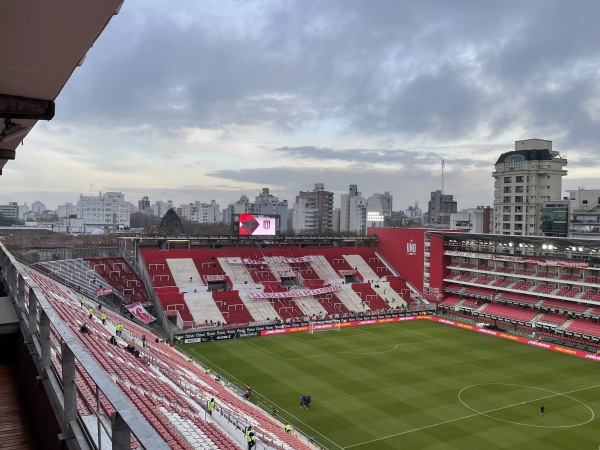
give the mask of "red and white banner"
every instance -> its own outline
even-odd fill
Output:
[[[266,262],[261,260],[255,260],[247,258],[244,258],[234,257],[232,258],[226,258],[226,261],[230,264],[236,264],[257,265],[262,265],[266,264]]]
[[[146,310],[141,303],[138,302],[130,305],[126,305],[126,309],[137,318],[137,319],[143,323],[149,323],[157,319],[149,314]]]
[[[264,292],[258,293],[250,293],[248,297],[256,299],[263,298],[293,298],[314,296],[339,291],[341,288],[337,285],[333,285],[316,289],[304,290],[300,290],[280,292],[274,292],[268,293]]]
[[[339,273],[343,276],[352,276],[356,274],[358,272],[354,270],[339,270]]]
[[[205,282],[213,282],[226,281],[226,276],[224,275],[205,275],[204,278]]]
[[[112,294],[113,290],[111,287],[103,287],[105,288],[101,288],[96,291],[97,295],[102,296],[110,294]]]
[[[305,256],[303,257],[287,258],[286,261],[291,264],[294,263],[307,263],[313,261],[313,257],[311,256]]]

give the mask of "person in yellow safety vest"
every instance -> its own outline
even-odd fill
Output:
[[[89,315],[90,320],[93,316],[94,312],[92,307],[90,307],[88,311]]]
[[[181,344],[183,337],[181,335],[177,335],[179,336],[176,336],[176,342],[179,346]]]
[[[211,399],[208,404],[208,411],[209,415],[212,415],[212,411],[213,411],[216,405],[214,398],[211,398]]]
[[[284,427],[285,432],[290,433],[291,433],[292,429],[291,425],[288,423],[286,423],[286,425]]]
[[[120,324],[117,324],[115,328],[116,334],[116,335],[120,337],[123,329],[123,325],[119,323]]]
[[[255,436],[254,431],[253,431],[251,426],[248,426],[245,431],[245,435],[248,443],[248,450],[251,450],[252,448],[255,444]]]
[[[106,323],[107,317],[106,313],[102,313],[101,318],[102,324],[105,325]]]
[[[211,370],[210,368],[206,368],[205,373],[205,374],[210,375],[212,371]]]
[[[83,308],[85,304],[85,300],[84,297],[80,297],[80,304]]]

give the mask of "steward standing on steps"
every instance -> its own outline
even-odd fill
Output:
[[[106,323],[107,317],[106,313],[103,312],[101,316],[101,320],[103,325],[107,324]]]
[[[91,320],[94,314],[94,311],[92,307],[90,307],[88,311],[89,315],[89,317]]]
[[[214,398],[211,398],[211,399],[208,404],[208,412],[212,417],[212,413],[216,405]]]
[[[248,426],[245,431],[245,435],[248,443],[248,450],[251,450],[253,446],[254,448],[255,442],[255,436],[254,431],[253,431],[251,426]]]

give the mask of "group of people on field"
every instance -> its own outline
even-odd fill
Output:
[[[309,409],[311,401],[311,397],[310,394],[306,395],[305,394],[301,394],[300,399],[300,407],[305,409]]]

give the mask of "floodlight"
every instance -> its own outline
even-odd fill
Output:
[[[0,133],[0,142],[6,142],[21,138],[21,141],[30,130],[31,126],[24,126],[20,124],[12,122],[11,118],[5,118],[4,123],[5,124],[4,128]]]

